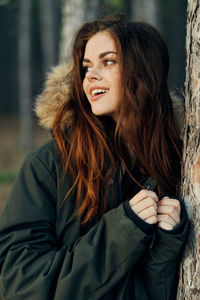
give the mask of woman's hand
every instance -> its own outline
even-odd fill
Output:
[[[168,197],[164,197],[158,202],[157,215],[158,227],[159,227],[166,230],[172,230],[179,222],[180,224],[180,215],[181,211],[180,202],[176,199],[172,199]]]
[[[154,224],[157,223],[157,208],[158,198],[155,192],[148,190],[142,190],[136,194],[129,202],[130,206],[132,209],[141,219],[150,224]]]

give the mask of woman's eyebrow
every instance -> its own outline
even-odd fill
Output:
[[[100,54],[99,53],[99,57],[100,59],[106,56],[107,55],[112,53],[113,54],[117,54],[117,52],[113,51],[107,51],[105,52],[104,52]],[[85,58],[83,58],[83,62],[85,62],[90,63],[91,61],[89,59]]]
[[[117,52],[113,51],[108,51],[101,53],[99,56],[99,58],[102,58],[107,55],[111,53],[113,54],[117,54]]]
[[[89,59],[85,58],[84,57],[82,62],[84,63],[85,62],[90,63],[91,61]]]

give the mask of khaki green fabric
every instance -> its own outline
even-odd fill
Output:
[[[63,200],[67,192],[73,183],[68,173],[63,180],[60,158],[53,140],[27,157],[19,173],[0,219],[0,293],[4,299],[15,300],[95,300],[99,299],[108,300],[128,300],[132,299],[141,300],[171,300],[175,298],[178,276],[178,267],[188,228],[188,220],[185,212],[180,229],[173,233],[157,230],[152,234],[146,234],[127,216],[119,191],[119,179],[117,175],[114,183],[110,185],[110,192],[108,198],[109,210],[98,223],[94,218],[86,227],[82,227],[75,215],[75,208],[76,191],[72,193],[69,199],[62,205]]]

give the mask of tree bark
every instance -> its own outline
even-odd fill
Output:
[[[20,124],[20,144],[22,148],[26,150],[31,148],[32,142],[32,116],[31,111],[32,113],[31,100],[31,58],[30,51],[31,35],[30,30],[31,8],[31,0],[20,0],[19,9],[19,27],[18,50],[18,73],[19,95],[19,102]]]
[[[183,161],[182,188],[182,195],[185,201],[190,220],[191,220],[191,228],[186,249],[180,271],[180,280],[177,298],[179,300],[200,300],[200,3],[196,0],[188,0],[187,32],[186,39],[186,71],[185,94],[186,115],[185,126]]]

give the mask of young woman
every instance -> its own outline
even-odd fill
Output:
[[[177,100],[172,104],[167,85],[167,78],[169,65],[167,48],[159,33],[151,26],[145,23],[129,22],[121,18],[113,18],[84,24],[76,34],[73,45],[73,66],[69,69],[66,65],[57,67],[49,77],[43,94],[39,97],[36,110],[41,119],[41,123],[52,130],[53,136],[51,141],[27,157],[20,171],[0,219],[0,292],[5,299],[26,300],[68,299],[81,300],[113,299],[160,300],[175,299],[178,280],[178,268],[188,228],[188,219],[183,203],[178,197],[180,177],[182,145],[178,126],[183,112],[181,105]]]

